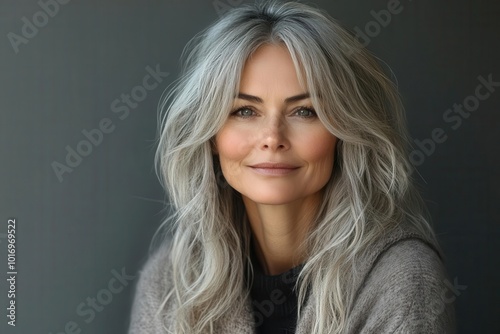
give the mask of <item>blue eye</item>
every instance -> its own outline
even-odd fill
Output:
[[[316,112],[311,108],[307,107],[300,107],[298,108],[297,108],[295,113],[299,116],[301,117],[308,118],[314,117],[316,116]]]
[[[241,117],[245,118],[254,116],[254,111],[251,109],[247,107],[242,107],[232,112],[231,115],[238,116],[236,117]]]

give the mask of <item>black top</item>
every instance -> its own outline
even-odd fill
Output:
[[[257,334],[294,334],[297,320],[297,307],[298,295],[294,290],[297,277],[303,266],[302,264],[278,275],[266,275],[263,270],[252,245],[251,250],[251,258],[254,270],[254,278],[250,290],[250,297],[251,297]]]

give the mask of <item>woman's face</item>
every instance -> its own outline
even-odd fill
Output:
[[[215,151],[219,156],[222,172],[228,183],[246,199],[262,204],[284,204],[317,195],[329,179],[333,168],[335,147],[337,139],[323,125],[314,111],[308,93],[298,80],[290,54],[285,46],[263,45],[246,61],[241,78],[239,96],[235,97],[234,104],[226,122],[215,138]]]

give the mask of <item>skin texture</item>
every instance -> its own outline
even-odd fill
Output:
[[[307,96],[287,101],[290,97],[307,94],[306,87],[299,82],[291,56],[284,45],[269,45],[260,46],[247,61],[244,67],[241,78],[239,96],[235,98],[234,104],[223,127],[216,135],[214,153],[219,156],[222,172],[229,185],[241,193],[255,241],[255,250],[265,272],[270,275],[277,275],[303,262],[303,251],[300,246],[312,222],[312,218],[321,201],[322,189],[330,178],[333,170],[335,146],[338,139],[323,126],[312,107],[312,102]],[[295,169],[261,169],[250,167],[264,162],[285,163],[292,165]],[[240,94],[250,95],[260,99],[250,98]]]

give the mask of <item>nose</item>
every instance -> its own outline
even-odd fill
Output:
[[[262,134],[260,146],[261,150],[270,150],[274,151],[276,150],[283,151],[287,150],[291,146],[287,137],[287,131],[285,123],[281,116],[274,116],[272,117],[266,117],[265,124],[262,125]]]

